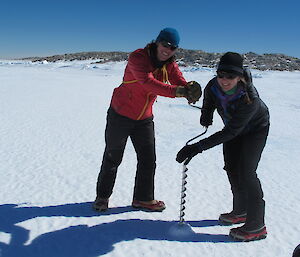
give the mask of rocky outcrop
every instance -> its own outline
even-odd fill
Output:
[[[264,54],[260,55],[252,52],[248,52],[250,53],[243,54],[244,60],[244,64],[252,68],[262,70],[268,70],[291,71],[300,70],[300,59],[282,54]],[[103,63],[111,61],[124,61],[128,59],[129,52],[114,52],[86,52],[57,55],[46,57],[35,57],[23,58],[34,62],[39,61],[45,61],[52,62],[63,61],[86,60],[91,60],[91,63]],[[176,52],[177,61],[180,66],[198,66],[214,68],[217,64],[220,58],[223,53],[208,53],[200,50],[196,50],[178,49],[177,54]]]

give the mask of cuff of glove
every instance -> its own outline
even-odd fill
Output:
[[[183,86],[178,86],[175,91],[175,96],[178,97],[186,97],[187,95],[187,89]]]

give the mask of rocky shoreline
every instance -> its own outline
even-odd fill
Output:
[[[254,69],[263,70],[293,71],[300,70],[300,59],[295,57],[287,56],[283,54],[262,54],[262,55],[251,52],[243,54],[244,59],[244,64]],[[52,62],[63,61],[86,60],[91,60],[91,63],[103,63],[113,61],[126,61],[130,53],[128,52],[120,52],[116,51],[114,52],[87,52],[73,53],[60,55],[56,55],[45,57],[33,57],[23,58],[23,60],[30,60],[34,62],[45,61]],[[177,61],[180,66],[199,66],[212,68],[216,67],[220,57],[223,53],[208,53],[200,50],[196,50],[178,49],[176,55]]]

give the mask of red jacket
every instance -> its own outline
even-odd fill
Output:
[[[163,82],[166,78],[163,78],[166,74],[164,74],[163,69],[155,69],[152,64],[147,47],[146,48],[137,50],[130,54],[127,65],[124,72],[123,83],[117,88],[115,88],[113,94],[111,102],[111,107],[119,114],[134,120],[142,120],[152,116],[152,107],[157,95],[173,98],[175,97],[175,90],[177,86],[185,86],[187,83],[182,74],[176,62],[173,62],[166,64],[167,77],[169,84]]]

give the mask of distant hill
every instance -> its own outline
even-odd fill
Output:
[[[282,54],[264,54],[260,55],[252,52],[248,52],[250,53],[243,54],[244,58],[244,64],[252,68],[260,70],[268,70],[291,71],[300,70],[300,59]],[[24,58],[24,60],[30,60],[34,62],[47,60],[49,62],[63,61],[84,60],[96,60],[98,61],[93,63],[103,63],[111,61],[124,61],[128,59],[129,52],[85,52],[57,55],[46,57],[34,57]],[[220,58],[223,53],[208,53],[200,50],[196,50],[178,49],[177,54],[176,52],[177,61],[180,66],[200,66],[214,68],[217,64]]]

